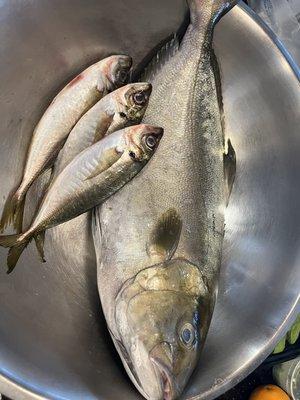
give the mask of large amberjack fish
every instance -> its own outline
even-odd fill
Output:
[[[105,135],[121,129],[127,126],[138,124],[141,120],[146,110],[151,92],[151,84],[145,83],[132,83],[118,89],[107,95],[94,105],[91,109],[87,111],[74,127],[70,133],[64,146],[55,164],[54,173],[52,177],[56,176],[81,152],[104,137]]]
[[[236,0],[189,0],[190,24],[180,44],[175,39],[151,62],[141,79],[151,82],[154,88],[143,121],[164,127],[165,133],[160,145],[150,164],[133,180],[98,209],[95,215],[94,240],[97,255],[99,292],[108,327],[124,365],[136,387],[148,400],[173,400],[181,394],[198,362],[213,312],[220,266],[224,233],[224,213],[232,179],[227,171],[229,162],[224,163],[225,153],[220,107],[219,85],[215,76],[215,59],[212,53],[213,30],[216,23],[235,4]],[[150,286],[151,276],[155,277],[155,289]],[[162,57],[164,51],[169,53]]]
[[[115,193],[135,176],[147,163],[155,152],[163,134],[163,128],[142,124],[123,129],[113,133],[80,153],[56,178],[45,195],[39,209],[36,214],[31,225],[26,232],[20,234],[0,236],[0,246],[10,248],[7,259],[8,273],[13,270],[21,254],[33,238],[35,241],[42,260],[44,261],[44,238],[46,230],[75,218],[102,203]]]
[[[0,231],[3,231],[8,225],[12,224],[18,232],[22,230],[23,211],[26,194],[33,182],[47,169],[52,166],[67,137],[74,126],[85,112],[105,95],[115,89],[123,85],[127,82],[132,64],[132,57],[121,55],[115,55],[107,58],[89,67],[77,76],[62,90],[58,94],[47,109],[35,129],[32,138],[26,159],[26,163],[21,182],[16,190],[11,193],[7,199],[2,215],[0,223]]]

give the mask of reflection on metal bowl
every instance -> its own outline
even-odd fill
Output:
[[[226,134],[230,137],[237,154],[237,177],[226,216],[226,233],[218,301],[201,363],[184,395],[185,399],[213,399],[241,379],[263,360],[292,320],[298,308],[300,274],[299,261],[299,244],[300,234],[299,211],[300,192],[299,179],[299,154],[300,144],[299,127],[300,93],[297,73],[269,34],[245,8],[237,7],[216,26],[215,48],[221,67],[226,118]],[[14,399],[120,399],[133,400],[140,397],[126,376],[110,341],[101,312],[96,285],[96,268],[89,219],[81,218],[76,223],[52,230],[46,237],[47,264],[40,265],[33,245],[28,248],[13,276],[6,276],[3,267],[0,273],[0,391]],[[0,34],[1,173],[1,209],[8,192],[18,183],[33,128],[52,97],[75,73],[94,61],[111,53],[129,53],[139,63],[153,47],[178,28],[186,11],[184,0],[145,1],[135,0],[106,2],[102,0],[51,0],[12,1],[2,0]],[[36,188],[32,188],[26,212],[30,215],[36,202]],[[0,248],[1,266],[5,264],[6,250]]]

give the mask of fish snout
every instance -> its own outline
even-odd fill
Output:
[[[153,365],[156,372],[157,376],[160,381],[162,395],[160,400],[175,400],[179,395],[176,383],[176,377],[174,374],[175,350],[171,344],[167,342],[162,342],[154,347],[150,353],[150,359]]]

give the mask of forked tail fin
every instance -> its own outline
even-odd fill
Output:
[[[238,3],[238,0],[187,0],[188,5],[190,9],[190,13],[191,23],[194,24],[200,23],[201,24],[214,24],[234,6]]]
[[[5,228],[11,225],[16,229],[17,233],[21,233],[22,231],[23,216],[24,210],[25,200],[25,196],[23,195],[20,196],[18,191],[17,191],[10,194],[6,201],[1,218],[0,223],[0,232],[3,232]]]
[[[0,246],[8,248],[10,248],[9,251],[7,259],[7,273],[11,273],[15,267],[22,253],[29,243],[31,241],[32,237],[24,234],[17,234],[13,235],[8,235],[0,236]]]

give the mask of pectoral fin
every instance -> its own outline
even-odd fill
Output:
[[[93,179],[94,178],[109,168],[122,156],[122,152],[119,152],[114,148],[106,150],[103,154],[98,164],[93,171],[85,180]]]
[[[182,227],[182,221],[178,212],[174,209],[170,209],[160,216],[160,217],[156,223],[150,235],[149,241],[147,247],[147,252],[149,256],[153,262],[161,262],[166,260],[170,260],[174,254],[177,248],[181,233]]]
[[[228,205],[234,182],[236,173],[236,154],[230,140],[228,140],[227,143],[227,153],[224,153],[224,176],[226,188],[226,205]]]
[[[102,139],[105,135],[110,127],[111,124],[113,120],[113,116],[106,113],[102,113],[100,118],[100,115],[99,118],[100,123],[99,121],[97,128],[95,132],[94,139],[93,143],[95,143]]]

